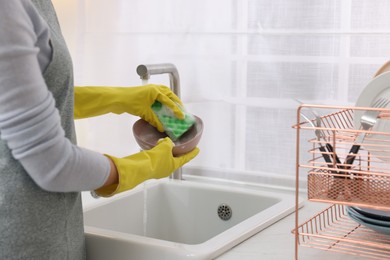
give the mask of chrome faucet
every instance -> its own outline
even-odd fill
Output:
[[[180,80],[177,68],[174,64],[166,63],[161,64],[139,65],[137,68],[137,72],[140,77],[144,80],[148,80],[150,77],[150,75],[163,74],[169,74],[170,82],[170,87],[173,92],[180,98]]]
[[[173,92],[180,98],[180,80],[178,71],[175,65],[173,64],[168,63],[164,63],[162,64],[154,64],[144,65],[142,64],[138,66],[136,70],[138,75],[139,75],[142,80],[149,80],[150,76],[152,75],[161,74],[169,74],[170,82],[170,87]],[[172,179],[177,179],[182,180],[182,168],[178,168],[170,177]]]

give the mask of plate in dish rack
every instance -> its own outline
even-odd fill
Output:
[[[360,219],[366,223],[384,227],[390,228],[390,221],[376,218],[372,218],[360,213],[355,207],[347,207],[347,212],[352,215]]]
[[[389,224],[390,222],[390,211],[380,210],[373,209],[369,208],[351,207],[349,208],[352,208],[360,214],[364,216],[368,217],[372,219],[376,219],[381,220],[388,221]]]
[[[347,210],[347,213],[350,218],[356,222],[366,227],[375,231],[386,235],[390,235],[390,228],[388,227],[383,226],[370,223],[367,222],[361,219],[351,212],[352,211]]]
[[[388,72],[390,71],[390,61],[387,62],[381,66],[375,74],[374,77],[375,77],[383,73]]]
[[[384,72],[370,81],[360,95],[356,103],[356,107],[371,107],[376,100],[381,97],[390,99],[390,72]],[[375,155],[380,159],[384,161],[390,161],[390,135],[384,135],[374,134],[367,137],[363,142],[372,144],[381,145],[385,144],[387,145],[386,149],[389,151],[378,151],[380,148],[373,146],[365,146],[366,149],[370,150],[371,153]],[[372,131],[383,132],[390,132],[390,119],[378,119]],[[354,125],[355,129],[360,129],[360,119],[364,112],[366,111],[362,110],[355,110],[354,115]],[[385,108],[390,108],[390,103],[389,105]]]

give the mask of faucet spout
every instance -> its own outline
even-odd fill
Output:
[[[164,74],[169,74],[170,82],[170,87],[173,93],[174,92],[180,99],[180,80],[178,71],[175,65],[170,63],[164,63],[160,64],[150,64],[146,65],[142,64],[138,66],[136,70],[138,75],[139,75],[142,80],[149,80],[151,75]],[[178,168],[170,177],[170,179],[174,179],[183,180],[182,175],[182,168]]]
[[[169,74],[170,82],[170,87],[173,92],[179,97],[180,97],[180,80],[178,71],[175,65],[170,63],[164,63],[160,64],[152,64],[146,65],[142,64],[138,66],[136,70],[138,75],[144,80],[148,80],[149,79],[151,75],[162,74]]]

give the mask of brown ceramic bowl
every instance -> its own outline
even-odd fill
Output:
[[[146,121],[142,119],[140,119],[134,123],[133,128],[133,134],[139,146],[144,150],[148,150],[154,147],[159,139],[167,137],[167,134],[159,132],[156,128],[151,125]],[[174,142],[173,155],[178,156],[182,155],[191,151],[196,147],[199,142],[202,135],[203,129],[203,124],[202,120],[198,117],[194,116],[196,120],[195,124],[184,134],[180,138]]]

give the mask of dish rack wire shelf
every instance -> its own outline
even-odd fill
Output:
[[[390,236],[378,233],[352,220],[346,212],[346,206],[354,206],[372,208],[379,210],[390,210],[390,133],[376,130],[390,126],[390,109],[384,109],[361,107],[324,106],[303,104],[297,108],[297,124],[293,126],[296,130],[296,197],[295,228],[292,232],[295,236],[295,259],[298,260],[298,247],[308,247],[365,257],[369,259],[390,259]],[[302,175],[307,178],[307,192],[309,201],[330,203],[331,206],[302,223],[299,222],[298,200],[299,192],[299,179]],[[368,110],[380,111],[375,126],[369,130],[359,130],[360,122],[355,120]],[[354,158],[353,163],[348,163],[350,149],[354,145],[360,145],[355,142],[360,134],[364,136],[360,149]],[[308,115],[310,110],[323,116],[311,118],[302,118],[301,113]],[[331,152],[324,147],[331,145]],[[331,159],[331,163],[325,160],[326,156]]]

